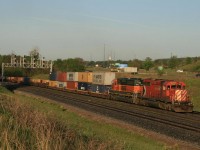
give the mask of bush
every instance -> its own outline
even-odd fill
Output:
[[[63,122],[57,119],[57,117],[53,114],[48,115],[44,113],[39,112],[34,108],[26,104],[21,104],[15,99],[9,96],[0,96],[0,120],[2,123],[0,126],[0,130],[1,134],[0,139],[0,149],[21,149],[19,150],[27,149],[31,150],[32,149],[69,149],[73,150],[78,149],[93,149],[93,150],[97,149],[101,150],[102,149],[114,149],[114,144],[107,142],[103,142],[97,139],[90,137],[85,136],[80,134],[79,131],[74,131],[70,126]]]

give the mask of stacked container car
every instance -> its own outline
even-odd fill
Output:
[[[31,78],[30,80],[30,84],[36,86],[40,86],[41,83],[41,79],[35,79]]]
[[[66,89],[67,85],[67,73],[65,72],[57,72],[56,79],[57,83],[57,87],[62,89]]]
[[[88,93],[91,89],[92,77],[92,72],[78,72],[78,90],[77,90],[79,93],[88,94]]]
[[[93,75],[91,87],[90,93],[91,91],[91,95],[97,95],[98,92],[98,96],[105,97],[107,98],[108,97],[108,93],[111,88],[112,79],[113,81],[115,78],[115,73],[113,72],[93,72]]]
[[[78,72],[67,72],[67,89],[69,90],[76,91],[78,87]]]
[[[56,82],[57,76],[57,72],[51,72],[50,76],[49,77],[49,87],[52,88],[57,88],[57,80]]]

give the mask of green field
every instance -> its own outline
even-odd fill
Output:
[[[177,145],[173,146],[169,146],[164,143],[155,140],[147,137],[144,135],[140,135],[131,131],[117,126],[102,122],[98,121],[92,121],[84,117],[70,111],[58,104],[50,102],[37,98],[33,98],[17,94],[11,94],[1,87],[0,90],[1,99],[0,116],[1,121],[3,122],[0,127],[0,131],[2,134],[0,137],[0,149],[69,149],[125,149],[129,150],[136,149],[140,150],[146,149],[150,150],[161,149],[176,149],[179,147]],[[2,96],[2,93],[4,93],[11,96]]]

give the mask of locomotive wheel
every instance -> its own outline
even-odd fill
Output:
[[[137,94],[133,94],[132,97],[132,103],[137,104],[141,103],[139,102],[141,101],[137,98]]]
[[[113,100],[113,95],[110,94],[109,96],[109,100]]]
[[[172,108],[171,104],[165,104],[165,105],[164,109],[170,111],[172,110]]]
[[[172,109],[171,104],[167,104],[167,110],[171,111]]]
[[[141,101],[137,98],[135,98],[134,100],[133,98],[133,103],[138,105],[140,102]]]
[[[166,105],[167,104],[164,104],[160,102],[159,102],[158,106],[159,108],[167,110]]]

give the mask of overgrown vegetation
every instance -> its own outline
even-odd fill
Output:
[[[78,71],[77,72],[85,71],[85,63],[83,59],[79,58],[75,58],[75,59],[70,58],[68,59],[63,59],[65,60],[59,59],[58,58],[55,62],[54,60],[54,71],[58,71],[69,72],[71,71],[74,72]]]
[[[15,99],[6,96],[2,96],[0,101],[1,105],[0,110],[0,118],[1,122],[0,129],[1,134],[0,139],[0,149],[17,149],[21,150],[30,149],[28,150],[37,149],[53,149],[51,150],[60,149],[69,149],[73,150],[82,149],[89,149],[93,150],[100,149],[98,150],[111,149],[122,149],[111,142],[104,142],[98,139],[92,137],[88,137],[80,134],[78,130],[74,130],[70,128],[70,126],[60,120],[57,119],[55,115],[51,113],[47,115],[47,114],[40,112],[36,109],[26,104],[26,105],[21,103]]]
[[[192,101],[194,106],[194,110],[196,111],[200,111],[200,100],[199,102],[200,98],[199,92],[200,90],[200,79],[196,78],[196,79],[194,78],[192,79],[185,79],[186,84],[188,89],[189,89],[189,93],[191,97],[190,97]]]
[[[139,135],[121,128],[111,125],[94,121],[89,120],[85,118],[70,112],[63,107],[59,105],[46,101],[25,96],[16,95],[7,96],[3,96],[0,93],[0,119],[2,123],[0,125],[0,130],[1,134],[0,139],[0,149],[21,149],[19,150],[28,149],[79,149],[81,150],[86,149],[90,150],[119,149],[153,149],[160,149],[173,148],[173,146],[167,146],[144,136]],[[0,90],[0,92],[5,92],[5,90]],[[12,97],[14,96],[18,99]]]

